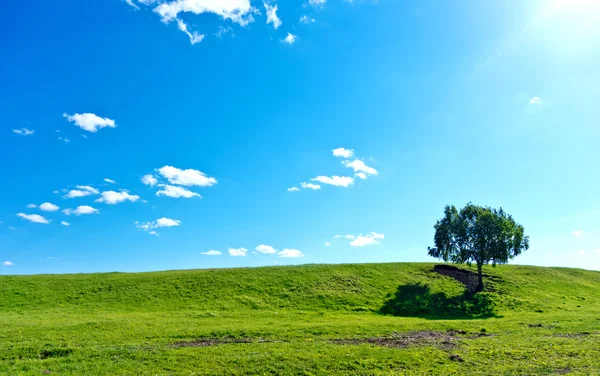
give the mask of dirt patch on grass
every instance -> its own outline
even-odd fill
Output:
[[[333,342],[337,344],[348,345],[370,344],[392,348],[406,348],[410,346],[434,346],[446,350],[452,349],[457,347],[456,340],[460,339],[459,333],[467,333],[459,331],[438,332],[428,331],[415,331],[417,332],[395,333],[390,336],[347,339],[337,339]],[[464,338],[478,338],[476,337],[461,337]]]
[[[272,340],[254,340],[250,338],[235,339],[227,338],[201,338],[196,340],[188,341],[182,341],[171,345],[171,347],[179,348],[186,347],[204,347],[220,345],[225,344],[236,344],[259,343],[264,343],[277,342]]]
[[[589,336],[593,334],[599,334],[597,333],[586,332],[582,332],[580,333],[562,333],[554,335],[554,337],[569,338],[577,338]]]

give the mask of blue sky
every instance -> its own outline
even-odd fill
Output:
[[[0,193],[0,274],[130,271],[285,264],[408,261],[431,261],[426,252],[433,239],[433,226],[447,204],[463,205],[469,202],[503,208],[524,225],[532,247],[514,263],[600,269],[599,141],[600,53],[600,4],[591,0],[474,2],[456,1],[320,1],[260,2],[244,0],[78,1],[43,2],[27,0],[6,4],[0,17],[0,162],[4,178]]]

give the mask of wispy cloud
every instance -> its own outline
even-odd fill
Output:
[[[315,6],[323,6],[326,2],[328,0],[309,0],[309,4]]]
[[[4,261],[3,264],[3,266],[8,267],[10,267],[14,265],[11,261]]]
[[[181,222],[180,220],[171,219],[171,218],[162,217],[155,221],[147,222],[134,222],[137,228],[147,232],[151,235],[158,236],[160,235],[154,230],[158,228],[166,228],[180,226]]]
[[[158,181],[153,175],[149,174],[145,175],[141,178],[142,183],[146,185],[153,186],[158,183]]]
[[[194,45],[200,42],[204,39],[205,35],[203,34],[199,34],[199,33],[195,31],[191,32],[189,31],[187,26],[182,20],[178,19],[177,21],[178,29],[183,32],[189,37],[190,41],[191,44]]]
[[[221,252],[217,250],[208,250],[210,251],[202,252],[200,253],[203,255],[207,255],[212,256],[221,255]]]
[[[61,221],[61,225],[66,226],[70,226],[70,223],[65,221]]]
[[[183,198],[202,197],[197,193],[193,192],[185,188],[179,186],[165,185],[160,185],[163,189],[156,192],[156,196],[165,196],[173,198]]]
[[[332,245],[331,244],[330,242],[325,242],[325,246],[327,247]]]
[[[531,98],[529,102],[530,104],[535,105],[540,105],[544,103],[544,102],[540,97],[534,96],[536,97]]]
[[[63,212],[66,215],[78,215],[76,216],[84,215],[95,214],[99,212],[99,210],[87,205],[81,205],[83,206],[78,206],[75,210],[71,209],[64,209]]]
[[[261,244],[255,248],[259,253],[268,254],[273,254],[277,252],[277,250],[272,247],[267,245]]]
[[[217,180],[212,177],[208,177],[207,175],[200,171],[192,169],[181,169],[171,166],[165,166],[156,170],[158,173],[168,180],[171,184],[187,186],[194,186],[209,187],[217,184]]]
[[[33,209],[37,207],[35,204],[31,203],[26,206],[26,207],[32,209]]]
[[[287,36],[283,39],[283,42],[287,44],[291,45],[296,41],[297,37],[297,36],[292,34],[288,32]]]
[[[205,13],[212,13],[217,15],[224,19],[227,19],[244,26],[253,21],[252,13],[255,11],[251,6],[249,0],[230,0],[226,1],[218,0],[175,0],[162,2],[158,6],[154,8],[154,12],[160,15],[163,22],[167,23],[173,20],[177,19],[178,15],[185,12],[192,13],[197,15]],[[153,1],[149,1],[145,4],[153,3]]]
[[[307,24],[314,23],[316,19],[308,17],[307,15],[304,15],[299,18],[300,23]]]
[[[101,197],[94,202],[104,203],[112,205],[126,201],[135,202],[141,198],[137,195],[132,195],[125,191],[116,192],[114,191],[105,191],[101,193]]]
[[[290,192],[295,192],[299,191],[299,188],[298,188],[294,186],[295,187],[291,187],[286,190]]]
[[[106,178],[105,177],[104,182],[111,184],[115,184],[117,182],[113,180],[108,178]]]
[[[377,175],[378,171],[375,169],[366,165],[362,160],[356,159],[352,161],[347,161],[343,162],[345,166],[353,169],[356,174],[361,173],[370,175]]]
[[[277,15],[278,6],[276,5],[272,6],[265,2],[264,1],[265,12],[266,10],[267,19],[266,24],[270,24],[271,23],[275,29],[279,28],[280,27],[282,23],[280,19]]]
[[[99,193],[100,192],[96,189],[90,186],[84,186],[78,185],[75,190],[71,190],[63,197],[68,198],[74,198],[83,197],[91,195],[95,195]]]
[[[92,133],[96,133],[100,129],[107,127],[112,128],[116,127],[115,121],[113,119],[105,118],[100,117],[93,113],[85,113],[81,114],[77,113],[71,115],[64,113],[63,116],[70,122],[74,122],[76,126],[77,126],[84,130]]]
[[[302,257],[304,256],[302,252],[298,250],[294,249],[285,249],[280,252],[277,253],[278,257],[291,258],[297,258]]]
[[[33,223],[48,224],[51,222],[42,216],[37,214],[30,214],[18,213],[17,216],[18,216]]]
[[[36,132],[33,130],[31,130],[27,128],[23,128],[19,129],[12,129],[13,132],[20,135],[27,136],[33,135]]]
[[[307,189],[317,190],[321,189],[321,186],[319,185],[310,183],[302,182],[301,185],[302,188]]]
[[[246,256],[247,252],[247,249],[243,248],[229,248],[228,252],[230,256]]]
[[[341,148],[337,148],[332,150],[333,156],[347,158],[351,158],[354,154],[354,150],[350,149]]]
[[[350,243],[351,246],[356,247],[363,247],[369,245],[376,244],[380,244],[380,242],[376,239],[384,239],[384,234],[379,234],[375,232],[370,232],[372,233],[362,236],[364,235],[359,235],[351,242]]]
[[[572,231],[571,234],[577,237],[579,237],[583,235],[584,233],[584,231],[580,230],[574,230],[576,231]]]
[[[330,185],[343,187],[347,187],[353,184],[354,183],[354,179],[350,177],[342,176],[330,176],[332,177],[324,176],[318,176],[310,180],[315,181],[317,181],[321,183]]]

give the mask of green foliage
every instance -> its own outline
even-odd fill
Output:
[[[529,238],[525,236],[523,226],[516,223],[512,217],[500,209],[478,206],[469,203],[459,211],[453,205],[445,206],[444,217],[435,224],[435,234],[434,239],[435,247],[428,247],[428,255],[455,263],[474,263],[478,266],[479,282],[479,290],[483,289],[481,266],[491,263],[493,266],[506,263],[529,248]]]
[[[158,273],[15,276],[0,277],[0,375],[38,375],[46,373],[61,375],[235,375],[257,374],[306,375],[473,374],[479,369],[484,374],[597,374],[600,367],[599,329],[600,319],[600,273],[575,269],[501,265],[496,268],[483,266],[494,292],[479,293],[468,300],[459,301],[466,288],[453,279],[433,272],[434,264],[397,263],[358,265],[318,265],[212,270],[171,271]],[[443,343],[415,343],[405,348],[384,347],[359,341],[366,338],[386,338],[412,331],[461,332],[447,349]],[[413,303],[416,314],[398,316],[378,314],[379,309],[398,293],[398,286],[412,285],[427,286],[430,295],[443,294]],[[216,344],[203,347],[178,347],[174,344],[213,338]],[[430,315],[431,310],[443,310],[443,298],[457,303],[439,316]],[[492,307],[496,315],[487,318],[481,307]],[[357,339],[357,344],[338,344],[335,339]],[[459,355],[465,362],[450,361],[453,354]]]

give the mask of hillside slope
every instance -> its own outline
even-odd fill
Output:
[[[449,295],[456,295],[464,290],[463,286],[452,279],[433,272],[433,263],[390,263],[385,264],[310,265],[229,269],[172,271],[144,273],[119,273],[19,276],[0,276],[0,310],[41,310],[61,308],[78,309],[94,309],[114,311],[180,309],[205,310],[321,310],[348,310],[363,309],[377,311],[388,297],[400,286],[420,283],[429,285],[433,291],[442,291]],[[487,287],[497,293],[499,311],[518,309],[567,310],[585,307],[592,308],[600,298],[600,272],[563,268],[549,268],[503,265],[495,268],[487,267],[484,272],[494,279],[486,278]]]
[[[64,375],[138,375],[307,374],[318,375],[341,374],[504,374],[600,374],[600,273],[576,269],[506,266],[485,269],[487,291],[472,298],[458,281],[433,272],[434,263],[391,263],[381,264],[289,266],[235,269],[172,271],[149,273],[116,273],[69,275],[0,276],[0,374],[19,375],[59,374]],[[483,304],[493,314],[481,314]]]

